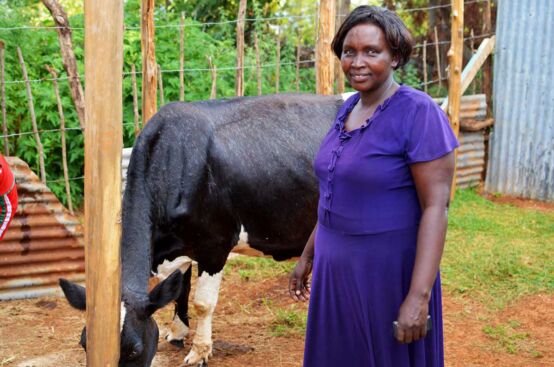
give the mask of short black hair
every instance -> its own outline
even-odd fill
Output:
[[[406,26],[396,13],[383,7],[362,5],[356,8],[349,14],[340,27],[335,36],[332,42],[331,47],[336,56],[340,59],[342,54],[343,44],[347,34],[351,29],[360,24],[373,24],[379,27],[383,31],[387,43],[393,55],[398,62],[397,68],[404,66],[409,60],[413,47],[413,38]]]

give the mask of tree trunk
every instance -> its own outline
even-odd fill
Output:
[[[69,82],[71,93],[79,120],[81,128],[84,129],[85,125],[85,107],[84,94],[81,82],[78,73],[75,55],[73,50],[71,30],[67,15],[62,6],[55,0],[42,0],[42,2],[50,12],[57,27],[57,31],[63,60],[63,64],[69,78]]]

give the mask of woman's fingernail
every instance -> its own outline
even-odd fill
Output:
[[[300,290],[296,290],[296,295],[300,295],[301,294]]]

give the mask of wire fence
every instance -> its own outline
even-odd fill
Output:
[[[229,65],[217,67],[217,71],[235,71],[239,69],[272,68],[279,66],[306,65],[315,65],[315,60],[309,59],[292,62],[284,62],[266,63],[259,65],[245,65],[241,68],[234,65]],[[156,24],[155,29],[167,29],[187,27],[200,27],[235,24],[240,20],[234,19],[230,20],[207,22],[200,22],[193,20],[182,23]],[[251,18],[244,19],[244,21],[253,23],[257,22],[276,23],[285,20],[295,21],[304,20],[317,20],[315,13],[310,15],[297,15]],[[72,128],[39,130],[38,132],[20,132],[0,135],[0,139],[10,139],[37,134],[41,136],[47,134],[58,133],[70,131],[84,131],[79,127]],[[50,30],[69,29],[73,31],[83,31],[84,27],[33,26],[32,26],[18,26],[14,27],[0,27],[0,32],[24,30]],[[213,68],[188,68],[184,67],[176,69],[160,69],[161,74],[183,73],[211,72]],[[450,8],[452,4],[439,5],[396,10],[401,14],[405,13],[422,12],[437,9]],[[450,40],[437,41],[414,44],[414,49],[422,49],[426,47],[433,47],[451,44]],[[31,83],[38,83],[70,80],[70,76],[60,76],[55,78],[51,77],[27,80]],[[417,84],[415,87],[420,88],[447,81],[448,77],[444,76]],[[494,33],[484,33],[464,38],[464,42],[483,39],[494,35]],[[139,31],[142,27],[135,25],[125,25],[125,31]],[[123,77],[134,75],[142,76],[142,71],[131,72],[127,71],[122,73]],[[5,80],[4,84],[20,84],[28,82],[24,80]],[[484,3],[491,0],[466,0],[464,4]],[[46,183],[57,183],[64,182],[65,178],[46,180]],[[76,181],[83,180],[85,176],[69,177],[69,181]],[[132,122],[122,122],[124,126],[136,124]],[[83,80],[83,74],[75,77]],[[345,16],[337,13],[337,18]]]

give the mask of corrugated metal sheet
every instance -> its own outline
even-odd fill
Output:
[[[19,205],[12,223],[0,245],[0,300],[26,298],[58,293],[60,289],[57,285],[58,278],[63,277],[75,281],[84,281],[84,261],[83,230],[78,218],[70,214],[52,193],[29,168],[27,164],[18,158],[14,157],[7,157],[8,162],[14,173],[17,184],[19,199]]]
[[[554,63],[552,59],[554,52],[554,1],[545,0],[512,1],[498,0],[496,47],[494,69],[494,89],[493,100],[494,104],[495,126],[491,139],[489,164],[485,187],[487,191],[550,201],[554,201],[554,89],[552,85],[554,74]]]

